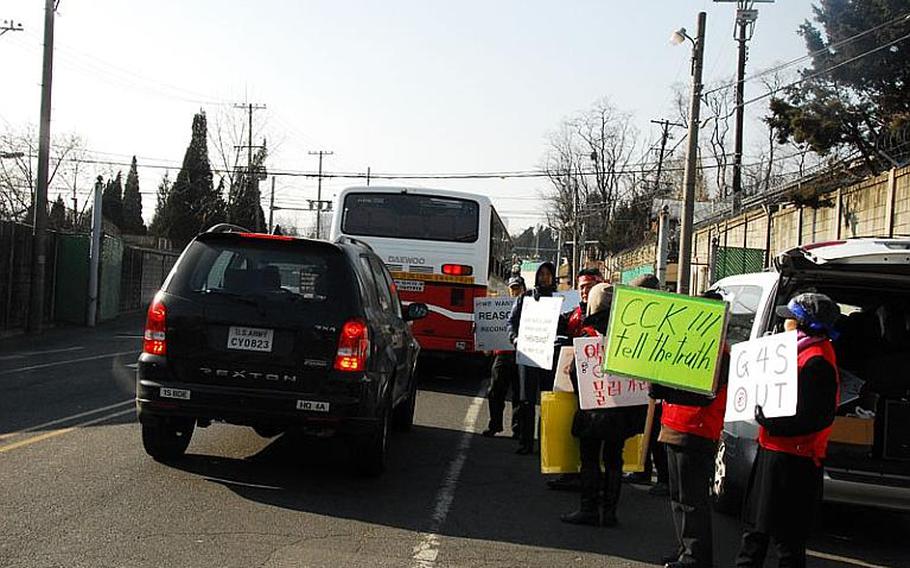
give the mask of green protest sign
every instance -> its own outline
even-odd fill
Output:
[[[617,285],[614,289],[605,353],[604,372],[638,378],[677,388],[703,393],[714,392],[721,353],[727,323],[727,304],[723,302],[640,288]]]

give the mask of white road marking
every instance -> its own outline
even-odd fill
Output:
[[[8,355],[0,356],[0,361],[15,359],[19,359],[33,356],[50,354],[76,351],[86,349],[82,346],[75,346],[66,348],[36,351],[27,351]]]
[[[436,496],[434,511],[427,532],[423,533],[418,543],[412,550],[412,568],[431,568],[435,566],[441,540],[437,533],[441,530],[454,500],[457,484],[465,462],[471,442],[476,432],[476,425],[480,409],[485,401],[483,389],[473,400],[467,412],[462,425],[463,434],[456,449],[455,455],[448,467],[441,486]]]
[[[106,421],[130,413],[135,413],[134,409],[130,408],[125,410],[106,415],[65,428],[47,432],[16,442],[4,445],[0,445],[0,453],[7,452],[22,447],[30,445],[71,432],[79,428]]]
[[[133,369],[137,369],[138,367],[138,363],[136,362],[128,364],[126,364],[125,367]]]
[[[283,490],[283,488],[281,487],[265,485],[249,483],[226,479],[209,476],[204,476],[205,480],[229,485],[233,485],[246,487],[259,489],[278,490]]]
[[[825,553],[811,550],[807,550],[807,556],[828,560],[864,568],[888,568],[881,565],[869,563],[861,560],[846,557],[838,555]]]
[[[138,350],[133,350],[118,352],[67,360],[24,367],[5,370],[0,370],[0,375],[5,375],[30,371],[64,365],[88,361],[109,358],[131,354],[138,355]]]
[[[135,399],[131,398],[120,402],[86,411],[76,414],[64,417],[26,428],[16,431],[0,435],[0,440],[9,438],[66,422],[115,408],[128,404],[134,403]]]

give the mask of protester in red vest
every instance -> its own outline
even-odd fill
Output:
[[[786,306],[778,307],[776,314],[784,318],[785,330],[798,332],[798,399],[796,415],[790,417],[766,418],[760,405],[755,407],[755,418],[759,425],[759,449],[750,480],[743,512],[744,530],[736,567],[746,568],[763,566],[769,543],[773,540],[781,567],[804,567],[806,563],[806,542],[822,497],[823,483],[822,465],[838,401],[839,379],[835,354],[831,340],[837,337],[833,327],[840,314],[838,306],[826,295],[814,293],[796,295]]]
[[[669,468],[669,491],[671,508],[677,540],[677,551],[664,559],[666,568],[698,567],[709,568],[713,566],[713,540],[712,517],[709,492],[713,476],[714,459],[724,420],[729,366],[729,345],[724,345],[721,361],[716,395],[707,396],[652,384],[651,397],[664,400],[659,440],[665,445]],[[702,297],[715,300],[724,300],[720,294],[709,290]]]

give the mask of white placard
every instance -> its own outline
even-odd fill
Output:
[[[765,416],[769,418],[791,416],[795,415],[797,407],[798,388],[797,347],[797,332],[793,331],[759,338],[751,341],[739,343],[732,345],[725,422],[753,420],[755,405],[761,405]]]
[[[574,339],[576,366],[580,408],[584,410],[641,405],[648,404],[648,382],[635,379],[605,374],[603,370],[604,337],[583,337]]]
[[[474,299],[474,324],[475,350],[480,351],[503,350],[514,350],[514,346],[509,339],[508,328],[508,318],[515,300],[509,297],[487,297]]]
[[[519,332],[517,344],[517,363],[523,365],[537,367],[548,370],[552,369],[554,354],[556,334],[563,298],[559,297],[542,297],[537,301],[531,296],[526,296],[523,300],[522,311],[519,324]]]

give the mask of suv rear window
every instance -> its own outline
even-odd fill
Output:
[[[219,293],[275,299],[283,298],[321,303],[344,297],[349,287],[343,256],[321,247],[305,246],[294,243],[272,243],[240,238],[198,240],[192,244],[181,264],[184,269],[176,271],[174,280],[168,284],[167,292],[179,295],[194,293]]]

